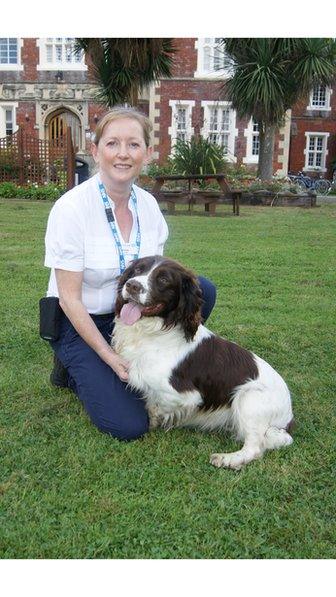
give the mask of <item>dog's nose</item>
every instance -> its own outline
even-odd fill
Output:
[[[143,291],[144,291],[144,288],[141,283],[134,279],[133,279],[126,281],[126,290],[131,294],[138,294]]]

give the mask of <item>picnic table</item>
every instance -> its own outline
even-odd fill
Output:
[[[240,199],[243,189],[231,189],[229,184],[224,174],[207,174],[203,175],[161,175],[155,177],[155,183],[151,192],[156,198],[158,202],[166,201],[169,214],[174,213],[176,204],[187,204],[190,212],[195,204],[204,204],[205,212],[209,215],[215,215],[216,206],[224,196],[229,197],[232,201],[234,215],[239,216]],[[173,181],[188,181],[188,189],[184,190],[161,190],[164,183]],[[211,181],[216,180],[219,186],[219,190],[209,189],[204,190],[202,189],[196,190],[192,187],[192,183],[198,183],[202,181]]]

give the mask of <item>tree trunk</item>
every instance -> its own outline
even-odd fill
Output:
[[[258,173],[258,177],[262,180],[268,180],[272,179],[273,173],[273,162],[274,148],[275,134],[277,127],[274,125],[264,125],[264,131],[260,122],[259,127],[260,132],[259,135],[259,154]]]

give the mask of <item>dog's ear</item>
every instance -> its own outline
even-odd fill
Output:
[[[165,326],[169,327],[178,323],[182,326],[186,340],[189,341],[193,339],[201,322],[201,307],[203,303],[202,294],[197,278],[193,274],[192,272],[185,271],[181,274],[180,287],[180,294],[179,301],[175,310],[169,313],[165,319]]]
[[[201,307],[203,303],[202,294],[197,278],[192,274],[188,273],[187,275],[183,276],[180,303],[183,315],[181,321],[185,336],[187,341],[192,340],[201,322]]]
[[[127,268],[123,274],[119,275],[118,280],[117,292],[117,296],[115,306],[115,314],[118,318],[120,314],[121,310],[126,301],[125,302],[123,298],[121,292],[124,285],[127,280],[128,276],[128,272],[129,268]]]

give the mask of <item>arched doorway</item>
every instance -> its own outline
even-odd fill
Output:
[[[60,137],[65,136],[68,125],[71,127],[72,140],[75,152],[82,149],[82,129],[80,120],[74,113],[64,109],[61,109],[51,115],[47,124],[47,138],[50,140],[54,140]]]

